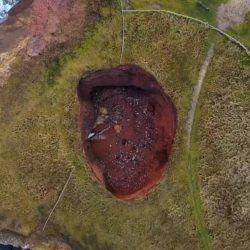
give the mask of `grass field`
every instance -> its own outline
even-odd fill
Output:
[[[107,8],[104,12],[105,17],[103,21],[97,25],[95,31],[89,33],[83,44],[70,55],[64,57],[51,66],[41,65],[35,66],[32,71],[24,68],[15,73],[2,93],[1,104],[2,119],[1,128],[4,132],[1,137],[1,148],[4,148],[6,156],[1,158],[2,172],[9,186],[0,189],[5,190],[1,197],[6,211],[1,213],[20,220],[19,224],[28,226],[32,231],[38,222],[42,222],[54,203],[67,177],[72,166],[76,166],[77,170],[61,204],[51,222],[49,231],[55,228],[76,241],[83,242],[94,236],[101,246],[111,244],[117,249],[152,247],[152,249],[160,249],[168,245],[171,249],[177,246],[181,249],[185,244],[196,249],[198,243],[195,232],[191,209],[188,201],[188,183],[183,146],[185,142],[185,121],[193,86],[206,49],[207,32],[197,25],[168,16],[148,15],[131,16],[126,47],[124,63],[136,63],[155,73],[162,84],[175,101],[179,112],[179,134],[174,157],[167,177],[157,190],[144,201],[129,205],[117,201],[90,178],[89,173],[84,166],[79,138],[78,121],[78,102],[76,96],[76,86],[81,75],[90,70],[115,66],[119,63],[121,41],[120,36],[121,27],[120,14]],[[12,203],[7,203],[13,193],[21,198],[20,191],[28,196],[17,205]],[[14,170],[13,174],[17,180],[14,186],[9,170]],[[195,47],[190,43],[190,39],[195,43]],[[194,62],[190,65],[190,58]],[[110,36],[104,36],[108,32]],[[20,198],[14,200],[18,202]]]
[[[0,182],[0,228],[6,228],[28,235],[44,222],[55,202],[72,168],[76,168],[65,194],[46,229],[46,235],[61,235],[73,244],[75,249],[137,249],[158,250],[165,249],[208,249],[234,246],[232,242],[236,236],[235,232],[241,230],[240,239],[247,238],[248,228],[247,220],[249,205],[238,204],[237,210],[245,206],[239,225],[228,214],[223,204],[219,211],[217,205],[223,201],[224,188],[231,187],[229,195],[234,194],[231,174],[225,178],[226,167],[220,159],[226,159],[230,162],[231,153],[225,152],[221,158],[224,146],[215,146],[228,135],[219,134],[221,124],[217,125],[221,118],[229,119],[229,123],[223,127],[225,133],[229,132],[231,119],[221,97],[225,93],[233,98],[237,109],[233,110],[233,116],[244,117],[245,105],[249,104],[249,77],[248,73],[249,61],[234,45],[216,36],[203,26],[165,14],[130,14],[126,16],[127,28],[123,63],[135,63],[153,73],[169,95],[174,99],[178,113],[178,131],[174,152],[166,177],[153,193],[143,200],[128,204],[116,200],[93,180],[86,166],[82,152],[78,124],[79,105],[76,94],[76,87],[81,75],[96,69],[113,67],[119,64],[121,45],[121,16],[118,4],[114,7],[103,9],[101,21],[90,31],[86,33],[84,39],[78,48],[50,63],[37,63],[23,64],[21,57],[13,67],[13,73],[8,83],[0,93],[0,167],[1,184]],[[194,145],[192,152],[193,176],[188,171],[188,156],[186,150],[186,121],[193,88],[197,81],[199,71],[211,42],[211,38],[216,39],[217,56],[207,78],[195,124]],[[247,138],[246,134],[239,124],[240,135],[232,133],[232,142],[237,138]],[[214,164],[220,166],[221,172],[215,179]],[[209,136],[217,129],[218,133],[212,142]],[[241,186],[235,191],[239,197],[244,185],[240,182]],[[213,187],[208,182],[211,178],[214,182]],[[246,123],[242,124],[243,128],[249,128]],[[234,149],[235,144],[230,144],[230,149]],[[244,170],[242,179],[246,182]],[[240,202],[247,200],[245,195]],[[249,191],[244,190],[248,196]],[[222,221],[221,225],[215,224]],[[214,113],[218,109],[220,113]]]
[[[201,195],[206,214],[206,219],[212,236],[214,240],[215,249],[248,249],[250,245],[250,232],[249,215],[250,209],[249,198],[250,190],[249,182],[250,174],[248,154],[250,143],[249,135],[250,131],[249,123],[250,117],[249,109],[250,101],[250,59],[239,51],[237,48],[233,48],[223,40],[219,40],[216,46],[216,54],[206,79],[202,93],[195,126],[193,156],[194,162],[199,171]]]
[[[201,0],[203,1],[195,0],[184,0],[186,1],[178,0],[174,1],[164,0],[141,0],[143,1],[132,0],[131,2],[132,6],[136,9],[138,8],[143,9],[150,9],[160,7],[163,9],[173,11],[182,14],[198,18],[211,24],[216,24],[216,17],[217,9],[220,4],[227,1],[223,0]]]
[[[168,92],[174,99],[179,112],[179,128],[178,132],[180,136],[176,145],[175,154],[168,176],[155,192],[145,200],[129,206],[111,199],[110,195],[106,194],[98,185],[94,186],[91,182],[81,179],[76,180],[78,184],[74,187],[77,191],[74,197],[70,190],[63,201],[62,208],[57,210],[56,222],[73,233],[78,241],[82,241],[84,236],[83,231],[90,233],[90,237],[94,234],[100,242],[114,244],[114,249],[125,249],[129,248],[142,249],[162,249],[167,248],[172,249],[177,248],[182,249],[184,245],[193,248],[198,248],[198,243],[195,234],[195,226],[191,208],[189,203],[188,182],[185,148],[185,122],[193,86],[196,81],[196,77],[206,51],[207,34],[196,25],[191,25],[184,20],[183,21],[163,15],[132,15],[128,21],[128,33],[127,37],[124,63],[137,63],[155,74]],[[193,47],[189,42],[192,36],[198,47]],[[82,209],[81,218],[75,218],[77,211]],[[95,40],[93,50],[90,55],[94,53],[99,42]],[[108,26],[109,28],[116,24],[115,18]],[[184,72],[176,75],[176,70],[180,70],[180,66]],[[67,223],[75,217],[73,225]],[[186,32],[189,36],[182,36],[181,32]],[[194,64],[188,63],[191,57]],[[75,232],[79,226],[79,235]],[[119,46],[117,52],[112,54],[119,54]],[[164,27],[158,23],[165,23]],[[85,190],[82,194],[80,190]],[[103,43],[107,45],[111,43]]]

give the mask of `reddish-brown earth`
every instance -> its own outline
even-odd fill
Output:
[[[87,1],[77,0],[30,0],[22,0],[11,9],[8,13],[9,17],[4,23],[0,25],[0,43],[4,43],[1,49],[0,47],[0,52],[5,52],[16,46],[16,43],[23,39],[28,38],[27,51],[28,56],[33,57],[37,56],[53,49],[53,54],[56,54],[57,48],[68,43],[73,43],[81,37],[84,27],[86,16]]]
[[[59,44],[63,44],[81,35],[85,21],[86,13],[86,1],[77,0],[71,1],[73,0],[34,0],[32,8],[32,22],[29,31],[30,38],[28,44],[27,48],[27,52],[29,56],[36,56],[40,54],[45,50],[52,47],[55,49],[55,46]]]
[[[8,12],[9,16],[8,19],[4,22],[0,24],[0,54],[8,52],[17,47],[21,40],[22,41],[27,35],[27,31],[29,26],[31,22],[31,18],[32,0],[23,0],[16,5]]]
[[[171,100],[165,93],[154,77],[136,65],[125,65],[113,69],[96,71],[81,79],[78,88],[78,95],[80,103],[80,118],[81,134],[85,152],[90,168],[101,184],[103,186],[119,199],[126,200],[133,200],[142,197],[150,191],[158,184],[166,170],[166,163],[168,162],[175,136],[177,123],[177,116],[175,107]]]

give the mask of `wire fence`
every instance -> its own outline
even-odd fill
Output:
[[[192,17],[178,13],[172,11],[164,10],[157,10],[147,9],[143,10],[139,9],[129,10],[124,10],[123,8],[122,12],[125,13],[148,13],[152,12],[159,13],[163,13],[172,15],[190,20],[204,25],[207,28],[209,28],[219,33],[227,38],[231,41],[236,44],[244,50],[248,56],[250,56],[250,52],[248,48],[241,42],[225,32],[218,28],[212,25],[197,18]],[[124,48],[123,49],[124,51]]]
[[[44,230],[45,230],[48,223],[54,212],[63,196],[72,176],[74,171],[75,171],[75,167],[73,167],[64,186],[55,204],[46,220],[42,229],[42,232],[44,232]]]

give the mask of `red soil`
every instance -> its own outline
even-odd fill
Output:
[[[81,134],[85,152],[91,169],[101,184],[103,186],[119,199],[126,200],[133,200],[142,197],[150,191],[158,184],[166,170],[166,164],[168,161],[175,136],[177,123],[177,118],[175,106],[159,85],[154,77],[136,65],[125,65],[113,69],[97,71],[90,74],[86,77],[81,79],[78,88],[78,95],[80,103],[80,118]]]
[[[55,51],[57,45],[62,45],[68,41],[71,41],[73,37],[75,39],[82,32],[85,21],[86,4],[85,1],[77,0],[71,1],[73,0],[33,0],[32,9],[32,21],[29,30],[29,40],[27,48],[27,54],[32,57],[37,56],[41,54],[50,47],[53,47]]]

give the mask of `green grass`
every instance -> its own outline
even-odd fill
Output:
[[[162,9],[171,11],[199,19],[203,21],[207,22],[212,25],[217,26],[216,17],[217,19],[217,12],[218,8],[222,3],[226,3],[228,1],[226,0],[185,0],[187,1],[179,0],[143,0],[139,1],[135,0],[131,0],[130,3],[134,9],[152,9],[160,7]],[[250,14],[248,14],[245,21],[241,24],[237,24],[230,28],[227,32],[235,38],[243,43],[246,47],[250,48],[250,28],[249,30],[250,22]],[[210,10],[205,10],[207,8]],[[204,7],[200,6],[206,6]]]
[[[43,64],[22,66],[18,63],[13,69],[13,75],[1,94],[0,104],[1,110],[1,166],[1,174],[8,184],[7,188],[0,183],[0,194],[1,202],[0,213],[16,220],[18,224],[27,226],[26,233],[33,231],[35,227],[44,221],[57,198],[72,166],[76,166],[76,171],[60,204],[47,229],[49,234],[60,233],[68,237],[72,243],[81,245],[91,249],[129,249],[183,249],[184,246],[193,249],[199,249],[199,243],[196,235],[195,224],[189,200],[188,178],[186,165],[185,142],[185,122],[191,94],[201,64],[207,50],[208,32],[198,25],[166,15],[129,15],[124,63],[136,63],[154,73],[165,89],[174,100],[178,109],[179,123],[177,140],[173,157],[166,177],[156,190],[145,199],[130,205],[117,201],[94,181],[85,165],[81,150],[81,145],[78,124],[78,111],[79,107],[76,94],[76,87],[81,75],[91,70],[116,66],[119,62],[121,41],[121,18],[120,13],[110,9],[104,9],[103,18],[92,32],[88,32],[81,46],[70,54],[58,59],[50,65]],[[21,227],[18,232],[23,232]]]
[[[176,247],[182,249],[185,244],[196,249],[198,243],[195,236],[194,223],[191,215],[192,211],[188,202],[188,178],[186,169],[185,140],[185,121],[193,85],[196,81],[197,74],[207,48],[204,42],[208,37],[206,31],[202,31],[199,26],[187,24],[186,21],[179,21],[175,18],[170,18],[165,15],[132,15],[129,19],[129,23],[124,63],[136,63],[155,73],[167,91],[175,100],[179,113],[179,138],[175,151],[175,155],[170,169],[168,178],[160,185],[158,189],[145,200],[129,206],[120,202],[115,201],[112,197],[99,187],[98,183],[93,183],[88,175],[80,169],[73,184],[69,189],[62,204],[62,208],[57,210],[55,221],[57,230],[67,231],[74,235],[75,241],[84,242],[89,237],[93,237],[102,245],[112,245],[116,249],[125,249],[129,248],[142,249],[163,249],[167,247],[171,249]],[[77,53],[78,57],[70,61],[69,65],[64,68],[63,72],[72,72],[72,65],[81,65],[81,72],[88,70],[84,68],[84,62],[99,60],[103,58],[109,62],[109,46],[112,46],[113,42],[98,41],[104,38],[97,33],[90,40],[94,43],[90,47],[88,41],[83,45],[84,57]],[[99,50],[96,44],[106,44],[106,49],[96,58],[91,56]],[[115,57],[111,61],[119,62],[120,43],[112,53]],[[107,26],[114,31],[117,24],[116,18]],[[91,60],[86,57],[85,45],[87,46]],[[58,78],[58,83],[62,79],[73,78],[65,75]],[[191,38],[198,47],[193,47],[190,43]],[[182,32],[189,33],[187,37],[182,37]],[[189,58],[193,58],[194,64],[189,63]],[[158,23],[165,23],[165,27]],[[176,157],[182,153],[183,157]],[[106,24],[100,28],[105,29]],[[176,74],[177,70],[182,73]],[[58,230],[60,224],[62,228]],[[120,32],[117,32],[118,38]],[[79,217],[79,209],[81,212]]]
[[[202,201],[200,197],[199,175],[199,171],[197,159],[200,156],[196,154],[200,150],[192,146],[191,152],[188,159],[186,164],[188,165],[190,194],[190,203],[192,204],[193,208],[193,213],[195,218],[197,229],[198,236],[200,239],[202,247],[202,249],[207,249],[205,250],[213,249],[213,244],[211,236],[208,229],[207,222],[205,219],[204,215],[204,211]]]
[[[179,0],[141,0],[143,1],[132,0],[131,2],[133,7],[137,9],[139,8],[144,9],[150,9],[154,6],[159,6],[163,9],[173,11],[182,14],[197,18],[215,25],[216,23],[216,15],[218,6],[222,3],[226,1],[224,0],[186,0],[187,1]],[[200,7],[205,5],[205,8]],[[205,9],[208,8],[208,10]]]
[[[154,74],[175,103],[178,111],[178,129],[174,152],[165,178],[155,191],[147,196],[144,200],[129,204],[118,201],[102,188],[92,177],[86,165],[82,151],[78,122],[79,105],[76,94],[76,87],[81,76],[90,71],[119,65],[121,45],[121,16],[119,10],[105,8],[102,13],[102,17],[94,29],[86,33],[84,39],[78,48],[50,63],[24,64],[21,59],[16,62],[11,78],[0,94],[0,167],[0,174],[2,181],[0,185],[0,200],[1,228],[6,228],[27,234],[43,223],[54,204],[73,166],[76,170],[62,199],[46,230],[47,235],[62,235],[76,247],[90,249],[145,249],[149,250],[166,249],[210,249],[213,244],[209,238],[216,239],[215,244],[219,244],[209,217],[206,197],[204,197],[204,184],[201,185],[202,200],[197,180],[200,175],[204,178],[209,174],[204,172],[207,165],[199,166],[207,149],[198,145],[202,138],[195,128],[194,146],[191,153],[193,169],[192,175],[187,171],[188,157],[186,150],[186,121],[193,88],[197,81],[199,71],[211,42],[211,32],[200,25],[165,14],[127,14],[127,30],[123,63],[136,63]],[[231,80],[227,75],[237,77],[234,68],[240,73],[240,58],[234,64],[230,64],[235,54],[242,57],[232,44],[228,44],[224,51],[221,47],[227,42],[223,41],[219,46],[224,56],[216,61],[216,66],[211,72],[207,85],[215,87],[216,80],[226,82]],[[211,114],[206,108],[204,121],[208,124]],[[206,221],[204,221],[201,200],[205,207]],[[196,127],[203,117],[198,112]],[[236,51],[231,56],[229,60],[226,55],[230,51]],[[227,66],[227,72],[222,70],[224,63],[232,66]],[[213,234],[208,230],[205,222],[209,223],[209,228]],[[216,79],[221,73],[224,78]],[[208,91],[213,91],[213,87],[208,87]],[[244,63],[248,64],[246,57]],[[247,79],[246,74],[242,79]]]

